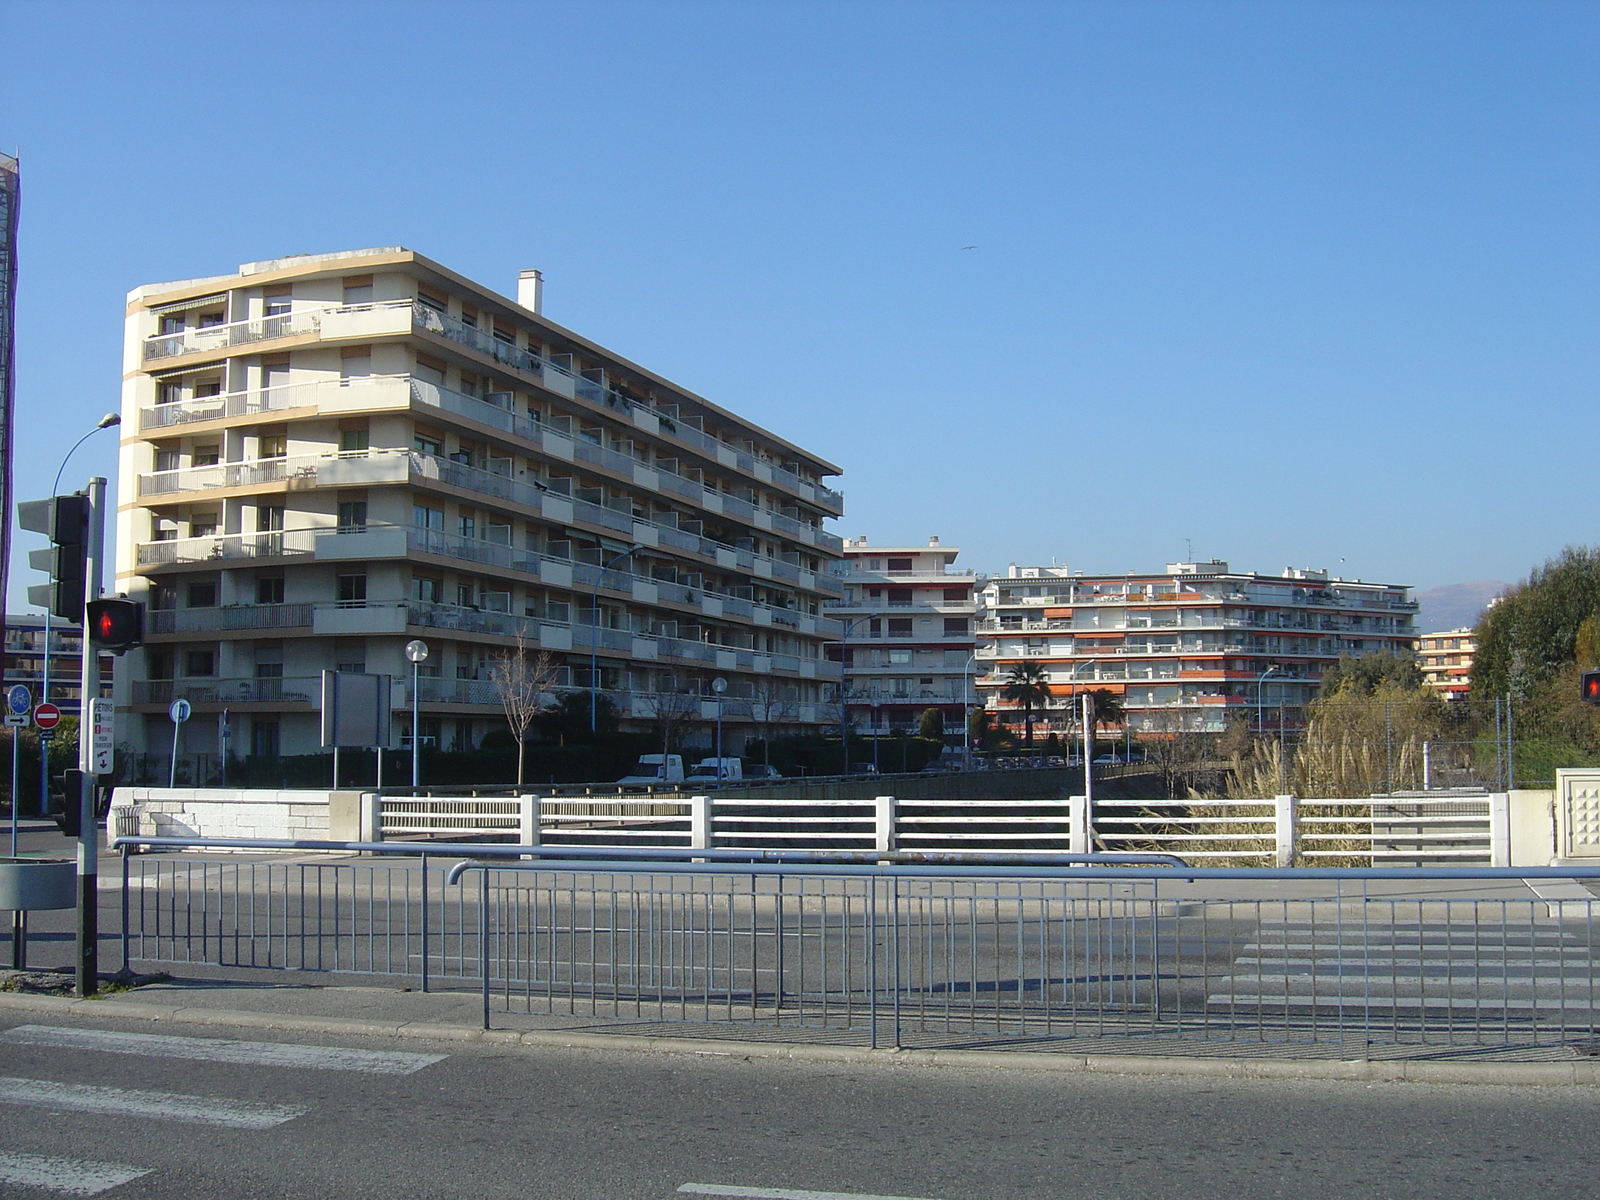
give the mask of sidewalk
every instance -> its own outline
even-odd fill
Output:
[[[482,1029],[482,994],[467,991],[421,992],[402,989],[293,983],[259,984],[217,979],[181,978],[88,999],[0,990],[0,1020],[69,1020],[131,1022],[215,1028],[240,1037],[254,1033],[490,1043],[499,1045],[863,1064],[1250,1078],[1288,1078],[1512,1085],[1600,1085],[1600,1058],[1584,1056],[1569,1046],[1512,1049],[1463,1047],[1389,1047],[1428,1057],[1357,1059],[1326,1058],[1329,1047],[1280,1046],[1238,1042],[1184,1043],[1182,1054],[1172,1054],[1175,1042],[1133,1038],[1057,1040],[981,1048],[948,1044],[883,1050],[845,1044],[796,1043],[759,1040],[769,1032],[725,1027],[603,1021],[493,1012],[491,1030]]]

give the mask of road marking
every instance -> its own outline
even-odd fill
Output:
[[[389,1075],[407,1075],[448,1057],[442,1054],[429,1054],[146,1034],[122,1033],[25,1024],[0,1033],[0,1041],[18,1044],[80,1049],[111,1053],[266,1066],[358,1072]]]
[[[37,1188],[74,1196],[92,1196],[149,1173],[150,1170],[110,1163],[89,1162],[37,1155],[0,1152],[0,1184]]]
[[[0,1076],[0,1102],[59,1110],[145,1117],[240,1129],[260,1130],[273,1127],[307,1114],[308,1107],[259,1103],[195,1096]]]
[[[787,1189],[753,1188],[694,1183],[686,1183],[677,1189],[678,1193],[685,1194],[750,1198],[754,1200],[917,1200],[919,1198]]]

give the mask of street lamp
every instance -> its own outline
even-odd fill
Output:
[[[421,739],[419,719],[420,709],[419,682],[419,668],[421,663],[428,658],[430,651],[428,646],[424,641],[414,639],[405,644],[404,650],[405,656],[412,665],[412,785],[413,792],[420,788],[420,753]]]
[[[838,643],[840,650],[839,716],[842,755],[843,757],[842,774],[849,775],[847,693],[847,656],[846,641],[851,631],[857,624],[870,618],[862,616],[844,623]]]
[[[962,706],[963,736],[963,771],[971,771],[971,735],[972,677],[977,658],[975,653],[968,656],[964,666]]]
[[[1266,678],[1281,669],[1281,664],[1273,664],[1257,678],[1257,733],[1264,733],[1264,716],[1263,689]]]
[[[714,694],[717,708],[716,723],[716,741],[717,779],[719,783],[724,779],[723,758],[723,695],[728,685],[725,678],[719,676],[712,679],[711,688]]]
[[[591,592],[591,648],[590,681],[591,702],[590,707],[590,730],[593,735],[597,729],[598,679],[597,670],[598,620],[598,595],[605,573],[623,559],[643,549],[643,544],[635,544],[627,549],[615,555],[601,567]]]
[[[60,463],[50,493],[52,497],[59,493],[61,479],[70,458],[83,443],[100,430],[121,425],[121,416],[115,412],[107,412],[95,425],[74,443]],[[51,647],[50,643],[52,613],[46,604],[43,625],[40,704],[49,701]],[[48,809],[48,749],[41,740],[39,798],[39,814],[44,815]],[[88,695],[80,696],[80,721],[86,721],[89,709]],[[98,658],[92,675],[97,696],[99,688]],[[81,654],[90,655],[94,652],[86,642],[81,648]],[[9,514],[0,514],[0,519],[9,519]]]

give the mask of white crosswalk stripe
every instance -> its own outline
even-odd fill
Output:
[[[110,1163],[81,1161],[51,1156],[0,1152],[0,1185],[35,1188],[71,1196],[92,1196],[150,1173],[147,1169]]]
[[[446,1055],[290,1044],[129,1033],[33,1025],[24,1025],[0,1032],[0,1042],[223,1063],[399,1075],[409,1074],[444,1059]]]
[[[306,1114],[310,1109],[294,1105],[268,1104],[188,1095],[0,1076],[0,1102],[55,1110],[144,1117],[238,1129],[260,1130],[274,1127]]]
[[[686,1183],[677,1189],[679,1194],[748,1198],[752,1200],[916,1200],[916,1198],[850,1193],[839,1193],[808,1190],[760,1188],[694,1183]]]

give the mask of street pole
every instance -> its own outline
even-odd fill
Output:
[[[405,644],[404,654],[412,666],[412,789],[415,794],[420,788],[420,756],[421,738],[419,718],[420,714],[420,691],[419,687],[420,665],[430,654],[429,648],[425,642],[415,639]]]
[[[82,650],[80,675],[79,764],[81,773],[78,851],[78,911],[76,953],[76,994],[81,997],[93,996],[98,991],[98,815],[96,811],[93,738],[89,723],[92,698],[99,698],[98,656],[90,640],[91,633],[86,608],[81,617]],[[89,480],[87,491],[89,513],[85,577],[85,602],[97,599],[102,595],[106,478],[96,476]],[[64,804],[71,804],[71,797],[64,797]]]
[[[1091,720],[1094,702],[1092,695],[1085,693],[1080,697],[1083,723],[1083,747],[1084,783],[1087,818],[1087,822],[1092,836],[1093,824],[1093,801],[1092,760],[1093,736]]]
[[[969,655],[964,666],[964,674],[962,704],[963,736],[963,771],[971,771],[971,761],[972,675],[976,659],[975,655]]]

